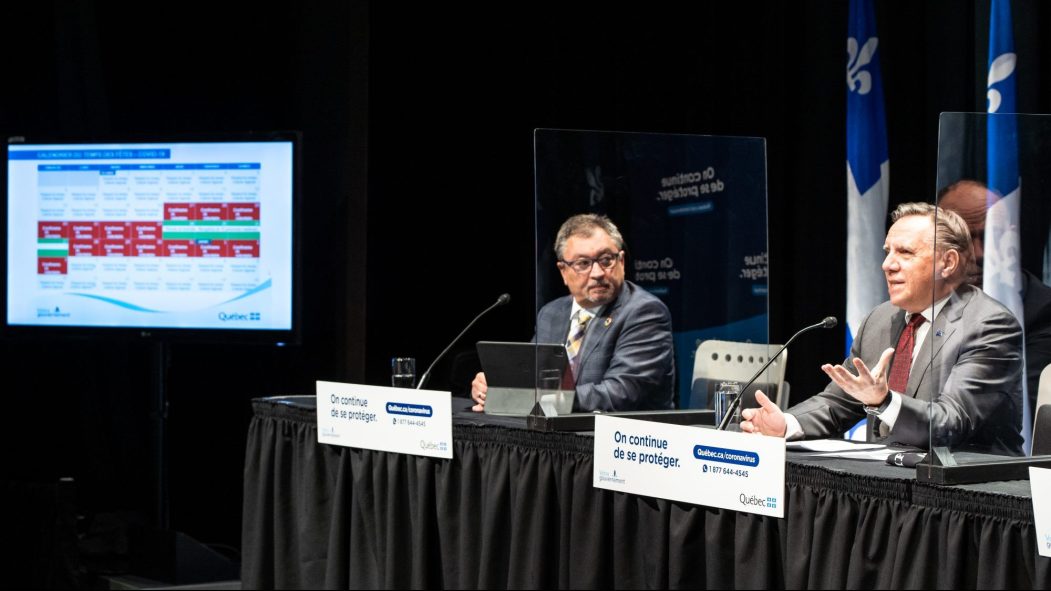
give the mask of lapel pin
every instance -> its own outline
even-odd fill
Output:
[[[935,332],[935,336],[938,337],[942,337],[944,333],[943,330],[938,330]]]
[[[610,326],[612,322],[612,318],[611,316],[607,316],[605,319],[604,324],[605,327],[609,327]]]

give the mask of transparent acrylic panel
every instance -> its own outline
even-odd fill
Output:
[[[768,356],[768,268],[765,139],[751,138],[538,129],[535,133],[536,243],[536,293],[538,357],[541,344],[566,346],[569,365],[561,386],[574,392],[574,412],[712,408],[718,382],[730,379],[745,383]],[[709,364],[694,359],[697,348],[710,341],[762,344],[760,349],[731,353],[719,348],[717,357],[723,367],[732,365],[733,374],[703,374]],[[575,343],[574,304],[591,314],[580,344]],[[780,361],[755,382],[781,384],[784,365]],[[754,406],[753,387],[744,395],[745,406]],[[576,226],[569,225],[559,241],[560,229],[571,218]],[[598,214],[605,219],[578,218],[579,214]]]
[[[948,315],[941,351],[931,351],[932,383],[939,387],[929,406],[931,449],[948,448],[957,464],[1004,463],[1004,457],[1030,453],[1035,439],[1037,452],[1045,454],[1051,433],[1044,432],[1044,447],[1034,429],[1041,371],[1051,362],[1051,288],[1047,284],[1048,221],[1051,214],[1051,117],[1044,115],[965,113],[943,113],[940,120],[937,183],[937,197],[941,211],[954,212],[969,230],[971,243],[965,254],[963,279],[946,308],[954,311]]]

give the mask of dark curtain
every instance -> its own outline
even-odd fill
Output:
[[[593,440],[589,435],[535,432],[481,424],[472,418],[454,423],[454,459],[450,461],[317,444],[314,410],[257,401],[246,452],[242,582],[246,588],[829,588],[1045,588],[1051,585],[1051,560],[1037,556],[1030,500],[1023,496],[916,484],[908,470],[873,476],[862,470],[790,461],[787,473],[786,516],[778,519],[592,488]]]

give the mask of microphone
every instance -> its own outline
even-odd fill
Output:
[[[886,460],[889,465],[912,468],[916,467],[919,464],[926,458],[927,452],[921,452],[909,451],[907,452],[896,452],[889,455]]]
[[[752,377],[741,389],[741,393],[728,407],[720,423],[717,428],[719,430],[725,430],[733,416],[739,407],[743,396],[747,390],[758,378],[785,350],[792,341],[802,334],[811,330],[819,328],[829,329],[837,326],[838,322],[835,316],[829,316],[824,318],[821,322],[808,326],[798,331],[785,343],[775,355],[770,357],[767,361]]]
[[[461,338],[478,320],[493,309],[506,304],[510,301],[511,297],[507,292],[499,296],[495,303],[491,305],[476,316],[453,340],[435,359],[430,365],[421,377],[416,389],[421,389],[429,377],[434,367],[443,357]]]

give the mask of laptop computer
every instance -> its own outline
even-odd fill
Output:
[[[507,415],[529,415],[538,401],[545,416],[571,414],[576,391],[572,386],[572,376],[565,347],[561,344],[479,341],[476,346],[482,368],[485,374],[488,387],[484,410],[486,414]]]

